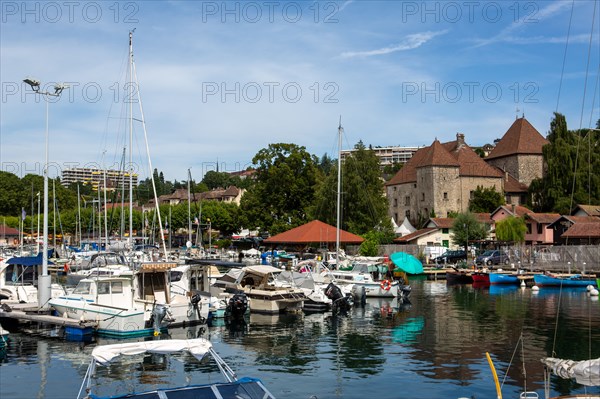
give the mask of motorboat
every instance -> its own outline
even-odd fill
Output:
[[[273,314],[287,312],[294,312],[301,311],[306,297],[301,289],[295,287],[277,286],[275,283],[275,279],[283,270],[267,265],[257,265],[253,266],[247,266],[227,274],[214,285],[217,287],[223,287],[224,291],[232,294],[243,293],[247,296],[251,313],[266,313]],[[237,276],[232,282],[233,275]]]
[[[168,326],[174,327],[201,324],[205,324],[208,317],[208,300],[203,300],[204,295],[200,291],[188,289],[189,285],[181,286],[173,286],[170,273],[179,266],[174,263],[144,263],[135,270],[115,276],[108,276],[82,279],[71,294],[49,300],[50,304],[61,316],[76,319],[98,321],[98,334],[119,337],[145,335],[158,332]]]
[[[197,399],[232,398],[257,399],[275,399],[274,395],[268,391],[261,380],[257,378],[247,377],[237,378],[236,374],[226,362],[218,355],[209,340],[201,338],[182,340],[175,339],[146,341],[97,346],[92,351],[92,359],[85,374],[77,399],[117,399],[121,398],[138,399],[192,398]],[[93,383],[96,370],[98,366],[105,366],[122,356],[135,356],[145,354],[151,354],[172,355],[177,353],[187,353],[200,361],[209,358],[219,371],[224,381],[218,382],[212,382],[203,384],[153,389],[149,391],[138,392],[140,391],[112,394],[108,396],[99,396],[92,392],[95,387]]]
[[[31,257],[14,257],[0,262],[0,300],[5,303],[29,303],[33,304],[38,302],[38,291],[37,286],[42,270],[42,255],[40,252],[37,256]],[[52,283],[50,289],[50,296],[54,298],[66,294],[64,287],[57,283]],[[48,265],[53,265],[49,261]]]
[[[323,270],[321,274],[330,276],[336,284],[342,286],[346,284],[354,284],[354,291],[364,289],[365,297],[388,297],[392,298],[398,296],[399,282],[391,278],[384,278],[378,280],[374,279],[371,269],[376,266],[379,276],[384,275],[379,270],[379,265],[373,265],[369,263],[362,263],[358,262],[353,264],[352,269],[347,271],[341,270]]]

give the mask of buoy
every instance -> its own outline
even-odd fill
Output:
[[[593,288],[589,291],[590,296],[598,297],[597,296],[599,295],[599,291],[597,289]]]
[[[527,287],[526,286],[525,281],[522,280],[520,286],[523,288]]]
[[[589,292],[595,288],[591,285],[587,285],[586,290],[587,288],[588,293]]]
[[[533,293],[534,292],[538,292],[539,291],[539,287],[536,285],[535,284],[532,288]]]

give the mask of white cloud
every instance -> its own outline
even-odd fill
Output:
[[[401,51],[411,50],[420,47],[437,36],[445,34],[447,30],[434,32],[430,31],[412,34],[405,37],[401,43],[395,45],[373,50],[350,52],[345,52],[339,55],[343,58],[366,57],[383,55]]]

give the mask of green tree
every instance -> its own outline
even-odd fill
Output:
[[[255,184],[242,196],[241,204],[244,226],[251,228],[259,227],[272,233],[279,233],[307,222],[307,209],[314,199],[314,189],[317,178],[316,158],[310,155],[305,148],[294,144],[279,143],[269,145],[268,148],[261,149],[255,156],[252,161],[257,167]]]
[[[556,112],[550,126],[548,137],[549,144],[543,147],[543,157],[547,167],[543,178],[534,180],[529,187],[530,204],[535,211],[542,212],[554,211],[563,214],[569,214],[576,204],[600,204],[600,144],[600,132],[586,129],[573,131],[568,130],[565,116]]]
[[[342,167],[341,224],[341,228],[356,234],[362,235],[374,229],[386,232],[391,231],[391,223],[387,215],[387,201],[383,194],[383,182],[380,176],[379,161],[373,150],[367,150],[361,141],[355,146],[355,150],[343,162]],[[337,166],[334,166],[328,176],[319,182],[313,205],[310,209],[312,217],[335,226],[337,218],[336,208],[337,200]]]
[[[452,232],[451,237],[454,243],[460,246],[466,247],[467,241],[470,242],[486,239],[489,231],[489,227],[487,224],[479,222],[473,213],[467,212],[465,213],[460,213],[455,219],[452,226]]]
[[[521,243],[525,242],[525,236],[527,229],[524,219],[519,217],[510,216],[500,221],[496,222],[496,237],[498,241]]]
[[[231,177],[228,173],[224,172],[209,171],[205,173],[202,182],[207,186],[210,191],[217,188],[225,188],[232,185],[232,181]]]
[[[473,198],[470,200],[469,207],[469,211],[477,213],[490,213],[505,203],[502,193],[496,191],[495,186],[489,187],[477,186],[477,187],[473,194]]]

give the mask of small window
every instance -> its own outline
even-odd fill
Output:
[[[397,222],[398,222],[398,214],[396,213],[394,213],[394,221]]]
[[[410,204],[410,196],[405,196],[405,206],[409,206]]]
[[[532,232],[532,227],[531,223],[527,223],[527,234],[531,234]]]
[[[395,208],[396,206],[397,208],[398,204],[397,198],[394,198],[393,205]]]
[[[474,199],[474,192],[472,189],[470,192],[470,199]]]
[[[98,285],[98,294],[110,294],[110,283],[108,282],[99,282]]]
[[[543,232],[543,228],[541,227],[543,227],[541,223],[540,223],[538,224],[537,225],[537,234],[542,234]]]
[[[123,293],[123,282],[121,281],[111,282],[111,292],[114,293]]]
[[[417,184],[415,182],[414,187],[415,188],[417,188]]]
[[[422,196],[421,201],[425,201],[425,193],[422,193],[422,194],[421,198]]]
[[[447,234],[449,233],[449,229],[447,228],[442,228],[442,232],[443,234]]]
[[[393,188],[393,191],[396,191],[397,189],[397,188],[395,185]]]
[[[410,218],[410,210],[407,210],[405,213],[405,217],[408,218]]]
[[[446,192],[444,192],[443,195],[444,200],[447,200],[448,198],[448,193]]]

